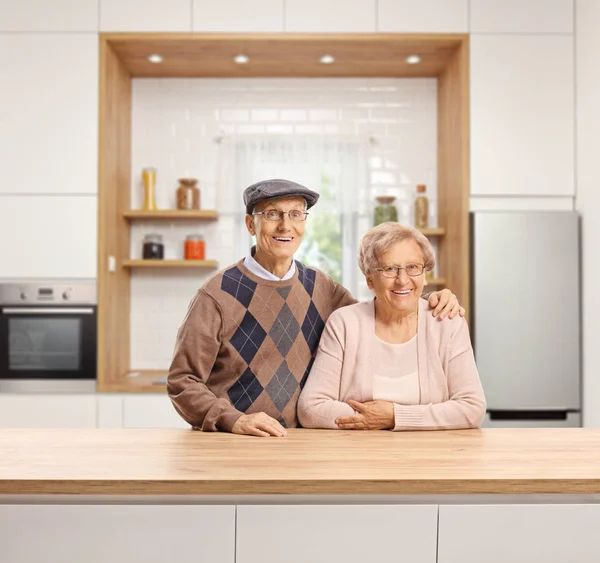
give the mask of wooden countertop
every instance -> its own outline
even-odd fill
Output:
[[[486,493],[527,494],[600,494],[600,429],[491,429],[467,431],[412,432],[376,432],[291,430],[286,438],[257,438],[219,433],[203,433],[189,430],[127,430],[123,429],[89,430],[25,430],[2,429],[0,433],[0,494],[14,494],[157,495],[334,494],[463,494]]]

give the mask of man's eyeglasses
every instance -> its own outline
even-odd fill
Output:
[[[408,264],[404,267],[394,266],[387,266],[375,269],[384,277],[389,278],[395,278],[400,276],[400,270],[405,270],[408,276],[412,277],[416,277],[422,274],[424,269],[424,264]]]
[[[263,215],[266,221],[275,222],[280,222],[286,214],[292,222],[302,222],[306,220],[308,212],[300,210],[281,211],[274,209],[269,209],[262,212],[253,212],[252,215]]]

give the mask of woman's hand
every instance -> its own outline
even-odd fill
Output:
[[[232,428],[232,433],[237,434],[250,435],[262,437],[274,436],[278,437],[282,437],[287,435],[285,428],[275,419],[263,412],[246,415],[242,415],[235,423]]]
[[[347,403],[359,413],[354,416],[336,418],[336,423],[340,429],[372,430],[393,429],[395,425],[394,406],[392,402],[378,400],[362,403],[348,399]]]
[[[461,307],[456,296],[447,288],[440,291],[431,292],[428,297],[428,302],[430,307],[434,308],[433,316],[439,316],[440,321],[447,316],[451,319],[455,317],[458,314],[463,317],[465,316],[465,309]]]

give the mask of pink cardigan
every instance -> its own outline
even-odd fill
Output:
[[[471,345],[467,322],[459,316],[441,321],[431,314],[427,301],[419,299],[417,339],[418,368],[420,384],[420,405],[395,404],[395,430],[427,430],[476,428],[480,425],[485,414],[486,404]],[[372,345],[375,328],[374,301],[339,308],[329,317],[322,335],[315,361],[298,403],[299,422],[306,428],[320,428],[337,429],[336,418],[355,414],[355,410],[344,401],[351,399],[364,402],[373,400],[373,363],[378,360],[372,355]]]

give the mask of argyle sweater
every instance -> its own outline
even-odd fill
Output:
[[[216,274],[198,291],[178,332],[173,360],[168,375],[167,391],[177,411],[192,426],[206,431],[231,430],[237,419],[244,413],[264,412],[287,427],[298,427],[296,408],[299,395],[309,373],[325,322],[335,309],[357,302],[347,290],[318,270],[307,267],[296,260],[296,273],[287,281],[270,281],[258,277],[245,268],[242,261]]]

